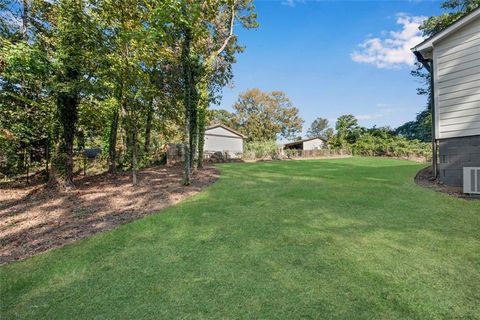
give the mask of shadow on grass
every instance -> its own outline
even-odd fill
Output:
[[[479,205],[416,187],[412,178],[420,166],[406,162],[370,159],[333,160],[219,165],[222,173],[219,181],[204,192],[162,214],[148,217],[115,230],[1,269],[3,313],[7,317],[45,318],[52,317],[148,317],[153,315],[166,318],[314,318],[320,315],[325,318],[474,318],[478,310],[479,288],[478,251]]]

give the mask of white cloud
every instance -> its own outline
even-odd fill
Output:
[[[422,16],[408,16],[404,14],[398,14],[396,23],[401,26],[401,30],[397,31],[382,32],[381,37],[375,37],[369,36],[363,43],[359,44],[360,50],[354,51],[351,55],[352,60],[359,63],[374,64],[377,68],[398,68],[404,66],[414,66],[415,58],[410,49],[423,40],[419,27],[426,17]]]
[[[384,117],[384,115],[379,113],[377,114],[367,114],[355,115],[355,117],[359,120],[371,120],[380,118]]]
[[[305,0],[282,0],[281,3],[283,5],[291,7],[295,7],[297,3],[305,3]]]

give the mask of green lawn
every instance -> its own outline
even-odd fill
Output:
[[[119,228],[27,260],[1,267],[1,319],[90,319],[255,318],[298,319],[302,318],[379,319],[480,319],[480,201],[467,201],[415,186],[412,178],[422,165],[405,161],[369,158],[351,158],[339,160],[295,161],[219,165],[222,173],[220,180],[204,192],[172,208]]]

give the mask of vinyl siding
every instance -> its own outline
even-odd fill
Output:
[[[243,153],[243,138],[225,129],[220,127],[216,127],[205,131],[205,139],[204,150],[214,152],[212,151],[229,152],[233,154]]]
[[[304,141],[303,144],[303,150],[311,150],[322,149],[324,144],[322,140],[320,139],[314,139],[312,140]]]
[[[440,139],[469,136],[480,135],[480,19],[477,19],[436,44],[434,48],[435,74],[435,89],[436,117],[435,121],[437,134],[436,138]]]
[[[219,135],[232,137],[237,138],[241,138],[240,136],[224,128],[220,127],[216,127],[209,129],[205,130],[205,134],[215,135]]]

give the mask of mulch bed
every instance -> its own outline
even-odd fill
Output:
[[[118,226],[159,211],[197,193],[218,179],[218,171],[211,167],[196,171],[192,185],[182,186],[182,168],[162,166],[139,171],[139,182],[137,186],[132,186],[130,173],[122,173],[115,176],[104,174],[77,178],[75,182],[75,188],[69,190],[48,188],[43,184],[34,182],[27,186],[23,183],[13,183],[0,185],[0,265],[22,259],[58,247],[103,231],[110,230]]]
[[[436,191],[446,193],[453,196],[460,198],[469,199],[479,199],[479,197],[472,195],[465,195],[463,192],[463,188],[459,187],[453,187],[445,185],[439,181],[432,178],[432,170],[431,166],[423,169],[418,172],[415,178],[416,184],[425,187],[430,188]]]

